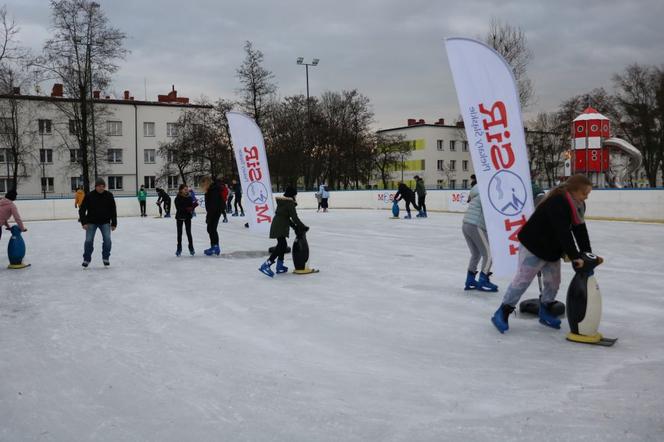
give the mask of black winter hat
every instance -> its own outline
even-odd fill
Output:
[[[294,187],[290,186],[287,186],[284,193],[284,197],[293,198],[297,195],[297,191]]]
[[[11,201],[15,201],[17,197],[17,193],[15,189],[11,189],[6,193],[5,198],[11,200]]]

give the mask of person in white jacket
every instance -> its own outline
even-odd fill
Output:
[[[330,195],[327,187],[324,183],[319,186],[319,192],[321,199],[321,206],[323,210],[323,212],[327,212],[328,210],[328,200]]]

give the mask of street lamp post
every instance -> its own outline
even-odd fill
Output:
[[[304,63],[304,57],[297,57],[297,65],[305,65],[306,79],[306,87],[307,103],[307,107],[308,117],[310,121],[309,100],[310,102],[309,89],[309,81],[308,70],[309,66],[317,66],[320,60],[317,58],[312,59],[311,63]]]

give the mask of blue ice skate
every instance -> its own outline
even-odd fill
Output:
[[[464,290],[471,290],[477,288],[477,281],[475,280],[475,276],[477,272],[474,272],[468,271],[466,280]]]
[[[408,215],[404,216],[404,219],[410,219],[412,218],[410,214],[406,214]]]
[[[194,256],[195,255],[195,251],[193,245],[189,245],[189,251],[191,256]]]
[[[178,257],[180,257],[182,252],[182,246],[180,245],[178,245],[176,250],[175,255]]]
[[[270,277],[274,277],[274,273],[270,267],[271,267],[271,263],[269,261],[265,261],[258,270],[264,274]]]
[[[496,311],[491,319],[492,322],[501,334],[509,329],[508,320],[509,315],[513,312],[515,308],[506,304],[502,304],[497,311]]]
[[[540,302],[539,311],[538,316],[539,314],[539,322],[549,327],[556,329],[561,329],[561,321],[553,314],[551,312],[549,308],[546,304]]]
[[[476,288],[481,291],[494,292],[498,292],[498,286],[490,282],[489,275],[482,272],[480,272],[479,280],[478,280]]]
[[[205,248],[204,253],[205,255],[210,256],[214,255],[218,256],[221,252],[219,245],[215,245],[206,250]]]
[[[276,273],[279,274],[288,272],[288,267],[284,266],[284,264],[283,260],[277,260]]]

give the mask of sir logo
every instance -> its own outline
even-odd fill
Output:
[[[522,212],[526,204],[527,198],[527,188],[519,175],[510,170],[514,167],[516,161],[515,154],[512,144],[507,115],[507,110],[503,101],[496,101],[488,110],[483,103],[478,105],[480,113],[484,115],[482,121],[486,139],[490,146],[491,162],[495,171],[489,182],[487,190],[490,202],[493,208],[504,217],[503,219],[505,232],[509,232],[509,255],[515,255],[519,249],[518,231],[526,223],[526,217]]]
[[[268,197],[269,193],[267,188],[262,181],[263,177],[263,173],[259,159],[259,150],[255,145],[250,148],[244,146],[243,150],[244,154],[243,158],[248,171],[248,175],[249,183],[247,191],[247,196],[254,206],[255,210],[256,222],[259,223],[266,222],[270,223],[272,219],[268,214],[270,207],[268,203]]]

